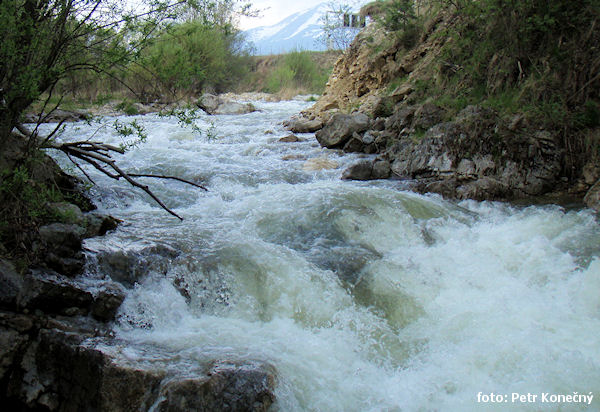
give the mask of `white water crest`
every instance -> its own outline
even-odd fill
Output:
[[[145,195],[90,171],[98,185],[91,191],[101,210],[125,221],[115,233],[86,242],[91,249],[106,244],[126,246],[141,241],[166,245],[180,252],[165,273],[156,269],[130,289],[114,328],[120,346],[113,348],[127,358],[148,361],[166,356],[180,367],[225,358],[261,360],[272,364],[277,371],[277,401],[272,410],[291,411],[371,411],[582,410],[582,403],[539,403],[541,394],[600,394],[600,228],[596,215],[589,210],[544,206],[519,207],[495,202],[448,202],[437,196],[408,193],[400,181],[356,182],[340,180],[341,170],[359,157],[322,149],[309,133],[303,143],[281,143],[276,140],[288,134],[279,123],[308,106],[304,101],[275,103],[255,102],[261,112],[238,116],[201,116],[197,126],[216,135],[216,140],[178,126],[175,121],[151,115],[136,118],[149,130],[148,141],[117,160],[129,172],[175,175],[205,184],[207,192],[173,181],[142,179],[185,220],[181,222],[164,212]],[[77,125],[67,129],[63,139],[79,139],[92,133],[93,127]],[[507,404],[478,403],[479,392],[509,395]],[[307,159],[326,158],[338,168],[315,171],[305,167]],[[538,394],[538,403],[512,403],[511,393]],[[108,128],[95,138],[118,144],[121,140]],[[589,410],[600,408],[595,398]]]

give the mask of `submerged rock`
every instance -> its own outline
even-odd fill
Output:
[[[241,103],[226,99],[220,96],[216,96],[211,94],[204,94],[197,103],[198,107],[200,108],[210,115],[236,115],[245,114],[257,111],[256,107],[250,103]]]
[[[336,161],[329,159],[326,157],[319,157],[317,158],[308,159],[303,165],[302,169],[305,171],[315,171],[331,169],[335,169],[339,167],[339,165]]]
[[[291,134],[289,135],[278,139],[278,142],[285,143],[289,143],[302,142],[306,140],[301,138],[293,134]]]

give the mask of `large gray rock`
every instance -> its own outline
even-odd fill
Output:
[[[238,115],[250,113],[257,111],[256,107],[250,103],[242,103],[230,101],[223,101],[214,112],[209,114],[224,115]]]
[[[210,94],[204,94],[197,103],[198,107],[210,114],[214,113],[217,109],[220,103],[221,103],[221,99],[217,96]]]
[[[285,122],[283,126],[294,133],[313,133],[319,130],[323,127],[323,122],[319,119],[309,119],[302,117],[293,117]]]
[[[166,273],[171,262],[175,258],[179,255],[178,251],[166,245],[146,242],[139,242],[124,246],[118,244],[114,245],[104,242],[96,252],[95,256],[97,263],[97,269],[102,275],[107,275],[113,280],[119,282],[127,287],[131,287],[142,278],[148,274],[151,270],[160,273]]]
[[[268,365],[256,363],[222,362],[214,363],[206,377],[175,379],[169,382],[162,388],[160,393],[164,399],[158,405],[156,410],[161,412],[200,411],[247,411],[266,412],[275,400],[274,390],[275,378],[274,370]]]
[[[48,203],[46,206],[47,210],[58,220],[62,223],[69,224],[73,224],[81,226],[85,226],[85,221],[84,216],[80,208],[76,205],[71,203],[65,202],[58,202],[54,203]]]
[[[126,296],[124,289],[119,285],[113,282],[107,282],[94,294],[93,301],[91,308],[91,313],[93,317],[101,321],[113,321],[119,308],[123,302]]]
[[[24,123],[37,123],[39,120],[41,123],[68,122],[75,122],[89,119],[91,116],[88,112],[80,110],[76,110],[70,111],[58,109],[48,113],[44,113],[40,118],[39,114],[33,113],[29,113],[25,115]]]
[[[88,313],[93,301],[93,296],[84,286],[66,277],[56,273],[37,271],[32,271],[25,276],[23,285],[17,298],[18,306],[23,309],[36,310],[40,310],[49,313],[54,313],[66,315],[73,315],[77,314],[82,315]]]
[[[40,331],[39,344],[31,346],[32,356],[26,356],[22,363],[25,370],[25,377],[19,382],[13,383],[12,387],[18,390],[11,394],[30,408],[39,408],[43,405],[49,410],[70,411],[122,411],[149,410],[155,400],[160,385],[166,374],[163,370],[150,369],[141,365],[118,363],[109,355],[95,348],[82,344],[84,336],[54,329]]]
[[[329,148],[341,147],[356,133],[364,132],[369,126],[369,120],[368,116],[362,113],[346,114],[342,114],[338,113],[331,117],[323,129],[319,130],[316,134],[316,137],[321,146]]]
[[[369,160],[364,160],[356,163],[352,165],[343,171],[342,175],[342,179],[349,180],[370,180],[372,172],[373,166],[373,162]]]
[[[63,275],[74,276],[82,272],[85,262],[84,256],[82,252],[82,240],[85,233],[85,229],[79,225],[59,223],[54,223],[40,228],[39,233],[42,245],[46,251],[44,254],[44,259],[47,266]]]
[[[108,232],[117,228],[119,223],[119,220],[111,216],[105,215],[95,212],[90,212],[85,215],[85,233],[84,237],[87,238],[98,236],[103,236]]]
[[[367,180],[386,179],[390,177],[391,173],[390,163],[388,161],[380,159],[374,160],[362,160],[352,165],[343,172],[342,179],[349,180]]]

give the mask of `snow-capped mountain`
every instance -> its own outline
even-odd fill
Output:
[[[275,25],[257,27],[245,31],[246,39],[254,45],[255,49],[255,54],[260,55],[277,54],[289,52],[295,50],[311,50],[318,51],[327,49],[326,45],[320,38],[323,33],[321,18],[330,10],[331,6],[326,1],[316,6],[301,12],[295,13],[287,17]]]

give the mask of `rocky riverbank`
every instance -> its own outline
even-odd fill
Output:
[[[484,105],[469,105],[456,112],[448,110],[423,94],[422,90],[428,82],[436,83],[443,49],[449,38],[442,36],[454,22],[452,14],[441,13],[426,24],[421,38],[413,48],[405,50],[391,34],[375,24],[363,31],[336,64],[324,94],[313,107],[288,123],[289,129],[296,132],[316,132],[316,138],[323,147],[374,155],[370,165],[389,166],[389,170],[372,174],[364,163],[344,173],[344,178],[365,179],[390,177],[411,180],[416,191],[439,193],[446,197],[457,199],[498,200],[532,199],[546,194],[565,195],[586,201],[588,206],[600,211],[600,205],[597,200],[600,174],[599,158],[581,148],[574,149],[563,128],[554,128],[533,119],[525,112],[509,113],[499,111]],[[599,141],[600,128],[586,130],[589,142]]]
[[[251,360],[223,359],[201,362],[184,373],[175,366],[180,358],[163,353],[160,360],[151,362],[133,359],[116,350],[120,345],[112,334],[112,324],[127,294],[148,272],[150,267],[166,267],[178,252],[164,246],[148,245],[126,249],[119,247],[108,250],[89,250],[84,239],[101,236],[117,227],[117,219],[91,211],[83,212],[77,204],[64,202],[45,205],[54,211],[42,226],[22,228],[29,246],[28,265],[17,267],[10,258],[0,258],[0,402],[6,410],[42,410],[57,411],[100,410],[123,411],[152,409],[162,411],[207,410],[225,410],[264,411],[274,402],[275,370],[268,364]],[[74,179],[66,177],[50,157],[42,156],[41,163],[46,166],[37,174],[53,181],[69,181],[76,187]],[[22,147],[15,142],[15,146],[4,153],[3,160],[7,166],[14,166]]]

